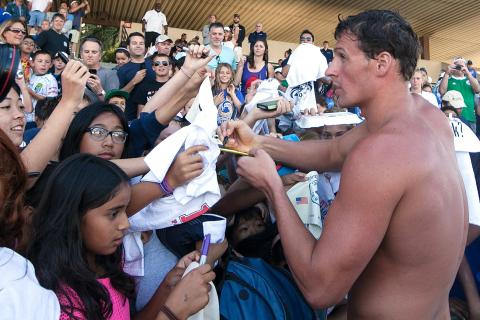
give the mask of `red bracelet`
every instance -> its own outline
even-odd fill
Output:
[[[179,319],[166,305],[162,305],[160,308],[160,311],[164,313],[167,317],[170,320],[179,320]]]

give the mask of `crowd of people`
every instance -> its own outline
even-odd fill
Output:
[[[314,34],[306,29],[299,34],[299,45],[276,64],[270,61],[267,35],[260,21],[249,35],[235,12],[232,24],[222,24],[213,13],[202,31],[204,39],[170,39],[166,17],[159,1],[142,17],[143,33],[133,31],[115,52],[116,66],[111,69],[102,64],[103,43],[95,37],[79,35],[83,16],[90,11],[88,0],[62,2],[52,15],[52,0],[14,0],[4,9],[11,14],[0,26],[0,176],[0,319],[186,319],[194,314],[199,318],[255,319],[262,313],[255,295],[265,289],[233,273],[232,263],[257,258],[288,278],[295,289],[282,299],[285,307],[294,295],[297,302],[283,311],[294,318],[309,314],[311,319],[448,319],[452,311],[476,320],[480,315],[480,300],[474,278],[464,255],[465,246],[480,236],[470,204],[472,196],[465,188],[457,163],[451,121],[460,121],[476,134],[476,113],[480,88],[472,62],[458,56],[434,83],[424,68],[416,68],[421,46],[412,28],[398,13],[375,9],[341,19],[334,32],[336,44],[332,51],[327,40],[316,47]],[[458,273],[468,304],[462,308],[449,308],[449,292]],[[243,289],[229,296],[232,278]],[[248,53],[241,50],[245,40],[251,45]],[[258,314],[243,313],[257,307]]]

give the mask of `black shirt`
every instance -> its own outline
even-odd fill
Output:
[[[238,25],[239,29],[239,33],[237,41],[237,45],[238,47],[242,47],[242,44],[244,40],[245,36],[245,27],[242,25],[240,24]],[[231,24],[229,27],[233,33],[234,24]]]
[[[166,82],[158,82],[154,80],[145,79],[139,84],[131,94],[130,99],[135,106],[141,105],[145,105],[152,97]]]
[[[53,58],[54,54],[57,52],[62,51],[70,55],[69,43],[69,39],[65,36],[51,29],[50,30],[41,32],[36,40],[36,44],[43,50],[49,52]]]

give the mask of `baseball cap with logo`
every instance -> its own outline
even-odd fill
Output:
[[[159,35],[156,39],[155,44],[158,43],[162,42],[169,41],[173,43],[173,40],[167,35]]]
[[[453,90],[451,90],[446,92],[444,96],[442,97],[442,101],[446,101],[447,102],[452,106],[457,109],[466,107],[463,97],[459,91]]]

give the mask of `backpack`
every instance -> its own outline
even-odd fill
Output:
[[[225,272],[225,278],[221,286],[220,301],[220,309],[221,319],[229,320],[252,319],[306,319],[316,319],[315,314],[311,307],[308,305],[300,291],[295,284],[290,274],[286,270],[269,265],[263,260],[259,258],[240,258],[234,257],[229,260]]]

